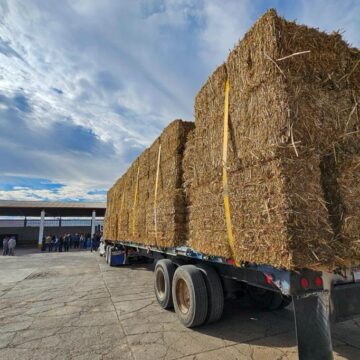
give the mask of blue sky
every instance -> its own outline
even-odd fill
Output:
[[[344,39],[356,47],[360,47],[360,1],[312,0],[263,1],[245,0],[125,0],[63,0],[0,0],[0,199],[100,201],[105,199],[106,190],[126,169],[134,158],[157,137],[165,126],[174,118],[193,119],[193,102],[196,94],[213,70],[226,59],[228,53],[258,17],[272,6],[282,16],[330,32],[336,30],[342,31]]]

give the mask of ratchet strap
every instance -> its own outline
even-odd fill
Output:
[[[135,236],[136,224],[136,214],[137,196],[138,192],[139,176],[139,172],[140,168],[138,165],[137,176],[135,186],[134,196],[133,209],[132,229],[132,233],[133,237]]]
[[[119,233],[121,229],[122,212],[124,203],[124,192],[123,190],[121,198],[120,209],[118,219],[118,235],[119,237]]]
[[[156,177],[155,184],[154,203],[154,221],[155,237],[155,241],[157,245],[157,196],[159,177],[160,166],[161,152],[161,143],[159,146],[157,164]]]
[[[228,181],[226,164],[227,164],[228,135],[229,123],[229,80],[226,80],[225,87],[224,115],[224,126],[223,143],[222,172],[224,204],[225,217],[226,223],[227,233],[229,246],[234,260],[236,265],[240,265],[236,261],[234,256],[235,242],[232,229],[231,216],[230,209],[229,196]]]

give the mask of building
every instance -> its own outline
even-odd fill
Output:
[[[12,235],[16,236],[19,244],[24,245],[37,244],[41,247],[43,237],[52,234],[62,235],[68,233],[81,233],[93,235],[97,227],[101,227],[105,215],[106,207],[106,203],[62,202],[24,201],[0,200],[0,236],[1,240],[5,235]]]

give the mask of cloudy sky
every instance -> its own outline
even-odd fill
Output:
[[[102,201],[110,185],[123,173],[134,158],[158,136],[163,128],[174,118],[193,120],[193,98],[214,69],[224,61],[229,51],[258,17],[270,7],[276,8],[279,14],[326,31],[341,30],[345,39],[359,48],[360,18],[360,1],[314,0],[261,1],[251,0],[15,0],[0,0],[0,199]]]

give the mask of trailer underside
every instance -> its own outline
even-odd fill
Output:
[[[288,305],[292,300],[298,348],[299,359],[333,359],[331,335],[331,322],[340,322],[360,315],[360,274],[359,269],[350,269],[332,274],[304,269],[296,271],[289,271],[273,267],[269,265],[260,265],[245,263],[236,266],[232,260],[203,255],[187,247],[181,247],[161,249],[125,242],[117,242],[105,241],[102,245],[107,261],[112,265],[123,265],[128,264],[137,259],[150,259],[157,262],[167,262],[160,270],[155,268],[156,277],[155,282],[155,289],[159,304],[165,308],[172,305],[172,298],[169,304],[162,302],[161,294],[166,285],[166,281],[161,282],[158,277],[163,273],[167,274],[167,269],[173,269],[169,272],[168,287],[172,282],[174,274],[180,273],[178,283],[173,290],[175,309],[180,320],[188,327],[197,326],[206,321],[203,314],[197,319],[189,319],[185,317],[191,307],[191,297],[186,289],[185,283],[192,282],[191,277],[196,278],[197,269],[201,270],[206,281],[212,276],[212,283],[216,283],[216,276],[221,280],[222,296],[217,289],[217,297],[232,296],[245,292],[249,295],[257,307],[269,310],[276,310]],[[207,285],[208,298],[210,303],[206,304],[209,314],[211,306],[211,292],[215,291]],[[201,305],[207,303],[201,290],[198,295],[193,292],[194,302],[197,295],[201,300]],[[214,317],[221,317],[221,313]]]

